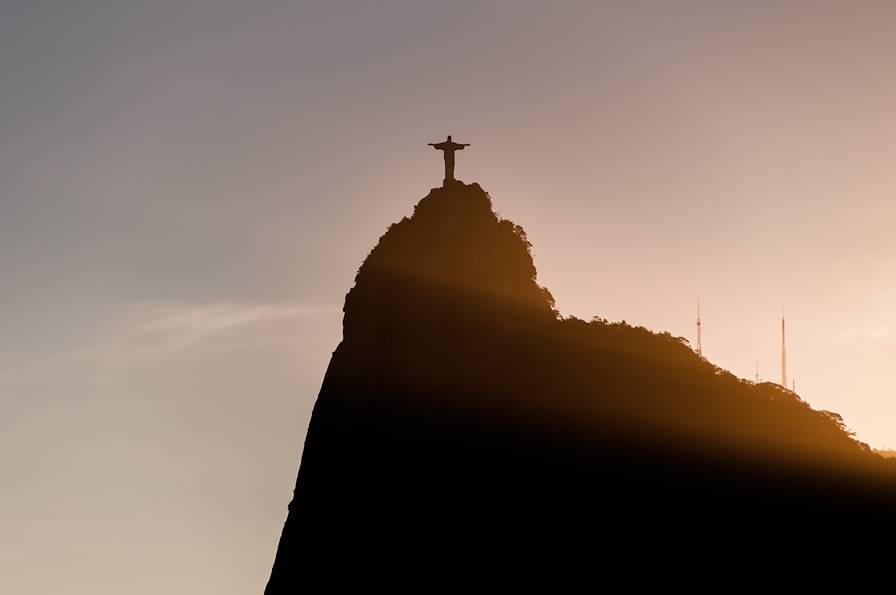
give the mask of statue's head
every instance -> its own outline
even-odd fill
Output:
[[[447,141],[450,142],[452,141],[452,136],[450,135],[447,136]]]

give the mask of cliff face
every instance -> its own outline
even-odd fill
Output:
[[[445,551],[461,540],[467,550],[486,542],[540,549],[565,532],[599,526],[602,539],[663,531],[685,523],[691,528],[718,526],[720,514],[729,531],[746,531],[754,523],[809,521],[817,514],[870,514],[887,510],[894,494],[892,466],[850,437],[836,413],[814,411],[796,395],[774,384],[748,384],[697,356],[683,340],[622,324],[559,318],[549,291],[539,286],[524,230],[495,216],[488,195],[477,185],[456,184],[431,191],[416,207],[413,216],[391,226],[364,262],[345,301],[343,340],[334,353],[313,412],[294,495],[266,593],[290,593],[328,565],[406,558],[422,551]]]

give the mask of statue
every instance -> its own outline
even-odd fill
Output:
[[[464,149],[470,143],[456,143],[452,141],[451,135],[448,135],[446,141],[439,143],[428,143],[436,149],[443,151],[445,167],[445,174],[443,186],[447,186],[456,181],[454,177],[455,151]]]

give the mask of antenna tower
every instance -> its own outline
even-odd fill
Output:
[[[781,330],[781,385],[786,389],[788,384],[787,379],[787,369],[786,346],[785,324],[785,320],[782,313]]]
[[[696,332],[696,353],[702,357],[702,327],[700,315],[700,303],[698,298],[697,303],[697,309]]]

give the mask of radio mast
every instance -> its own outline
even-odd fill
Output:
[[[782,311],[781,330],[781,385],[786,389],[788,384],[787,379],[787,371],[786,348],[785,321]]]
[[[702,357],[702,328],[700,314],[700,302],[698,298],[697,303],[697,308],[696,331],[696,353]]]

